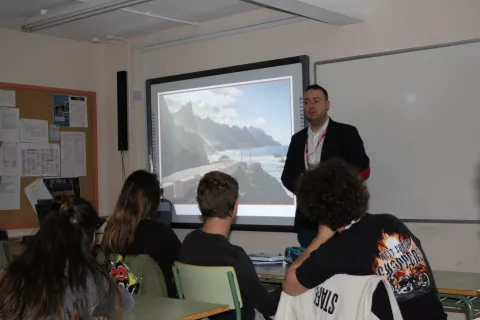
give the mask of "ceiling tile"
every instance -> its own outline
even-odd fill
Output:
[[[149,17],[120,10],[112,12],[73,22],[60,26],[40,31],[40,33],[84,41],[91,41],[93,37],[115,36],[128,38],[184,25],[177,22]],[[143,12],[150,12],[160,16],[192,22],[201,22],[257,9],[257,6],[237,0],[157,0],[135,6],[130,8]],[[21,26],[34,16],[39,15],[41,9],[55,10],[55,8],[68,6],[80,2],[76,0],[0,0],[0,27],[19,30]]]

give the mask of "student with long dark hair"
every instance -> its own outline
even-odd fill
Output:
[[[164,275],[169,296],[175,296],[176,292],[173,280],[172,265],[174,261],[178,259],[181,244],[178,238],[171,228],[163,224],[151,220],[158,208],[162,194],[162,190],[156,176],[144,170],[139,170],[132,173],[126,180],[121,191],[114,213],[107,222],[102,241],[102,248],[107,259],[112,253],[124,256],[129,255],[148,254],[158,263]]]
[[[82,319],[114,317],[133,308],[133,299],[129,293],[116,284],[96,261],[91,252],[93,245],[99,217],[97,212],[89,202],[80,198],[76,199],[64,201],[59,210],[49,213],[39,230],[26,249],[8,268],[0,280],[0,319],[18,320],[25,319]]]

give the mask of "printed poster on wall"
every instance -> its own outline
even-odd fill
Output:
[[[53,116],[55,126],[56,125],[61,126],[65,126],[69,127],[70,125],[69,95],[54,95]]]
[[[85,128],[88,127],[87,97],[85,96],[54,95],[54,104],[53,109],[54,117],[54,125],[70,127],[81,127]]]

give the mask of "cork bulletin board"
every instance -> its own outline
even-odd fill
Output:
[[[19,118],[47,120],[49,125],[54,123],[54,96],[58,94],[64,95],[81,96],[87,97],[87,105],[88,127],[75,127],[59,126],[60,132],[85,132],[85,138],[86,176],[79,177],[80,187],[80,193],[82,197],[90,201],[98,208],[98,178],[97,155],[96,100],[96,93],[94,92],[35,86],[16,84],[0,83],[0,89],[15,91],[16,106],[19,110]],[[0,228],[13,229],[37,228],[39,224],[36,213],[25,194],[24,188],[39,177],[28,177],[22,176],[20,183],[20,210],[0,210]],[[49,141],[49,143],[55,143],[60,144],[60,141]],[[0,145],[4,142],[0,140]]]

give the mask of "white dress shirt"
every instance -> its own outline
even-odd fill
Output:
[[[325,138],[321,141],[318,145],[319,140],[323,135],[326,131],[329,123],[329,116],[321,129],[316,132],[312,132],[311,126],[309,126],[307,132],[308,136],[307,140],[308,146],[309,160],[308,162],[312,165],[317,165],[320,163],[322,150]],[[306,169],[309,169],[307,161],[306,153],[305,154],[305,165]],[[304,150],[306,151],[306,145]]]

